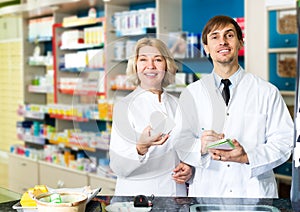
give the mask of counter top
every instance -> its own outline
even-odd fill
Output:
[[[245,209],[240,208],[236,209],[230,209],[237,211],[271,211],[292,212],[293,210],[289,199],[237,199],[207,198],[197,198],[175,197],[155,197],[152,202],[153,203],[153,207],[151,211],[169,211],[174,212],[178,211],[183,212],[189,212],[191,206],[202,205],[206,205],[207,212],[209,208],[208,209],[207,205],[214,205],[220,208],[212,208],[216,211],[220,211],[222,207],[235,206],[245,206]],[[101,212],[101,206],[108,205],[115,202],[128,202],[133,201],[133,197],[121,197],[101,196],[97,196],[87,205],[86,212]],[[20,200],[16,200],[3,203],[0,203],[0,211],[10,212],[16,212],[16,210],[12,209],[12,206]],[[270,208],[268,209],[260,209],[256,206],[265,206]],[[206,210],[201,209],[202,212]],[[275,209],[277,210],[272,210],[272,208]],[[252,207],[251,209],[248,207]]]

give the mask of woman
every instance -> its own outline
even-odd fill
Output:
[[[137,43],[133,57],[129,59],[126,72],[129,78],[137,87],[134,91],[115,104],[113,115],[113,122],[110,147],[110,167],[117,176],[115,195],[122,196],[131,196],[140,194],[162,196],[187,196],[187,190],[185,182],[192,176],[192,167],[180,162],[179,158],[172,143],[171,134],[154,133],[150,125],[151,114],[158,111],[162,113],[166,117],[173,119],[177,108],[177,98],[167,93],[163,88],[174,82],[177,66],[166,45],[158,39],[154,38],[142,38]]]

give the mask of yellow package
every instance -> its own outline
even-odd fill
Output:
[[[27,190],[22,196],[21,199],[20,203],[22,207],[35,207],[36,205],[35,199],[34,201]]]
[[[49,192],[46,186],[44,185],[37,185],[33,188],[30,188],[22,195],[20,203],[22,207],[36,207],[36,203],[34,199],[32,198],[33,196],[35,197],[43,193]]]

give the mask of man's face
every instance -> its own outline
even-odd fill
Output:
[[[238,53],[242,46],[242,42],[238,39],[237,33],[233,25],[229,24],[223,28],[220,28],[212,30],[207,36],[207,45],[204,46],[206,53],[210,55],[214,63],[229,64],[233,62],[237,62],[238,57]]]

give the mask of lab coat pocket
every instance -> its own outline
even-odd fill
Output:
[[[250,198],[276,198],[278,197],[277,186],[275,179],[273,176],[273,174],[267,173],[267,174],[256,177],[249,180],[247,190],[247,197]]]
[[[245,114],[244,116],[242,136],[243,145],[245,145],[249,148],[254,147],[258,144],[260,143],[264,143],[265,141],[266,118],[266,115],[262,114]]]

